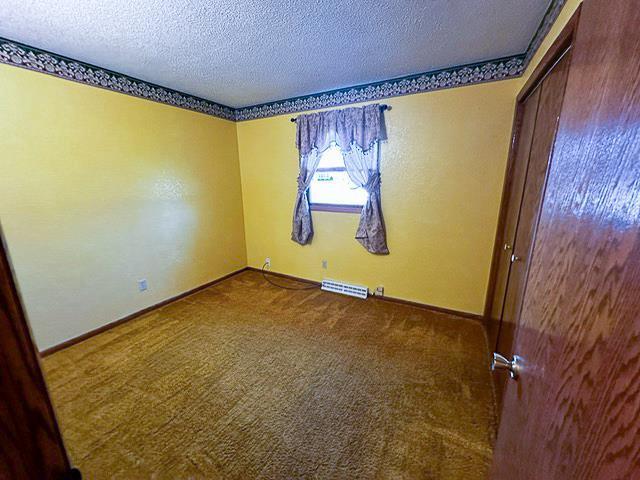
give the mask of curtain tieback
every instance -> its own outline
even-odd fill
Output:
[[[366,184],[364,186],[365,190],[369,193],[379,189],[380,185],[380,176],[379,172],[370,171],[368,180]]]

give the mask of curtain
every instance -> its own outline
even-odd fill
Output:
[[[317,169],[322,154],[315,149],[300,157],[300,171],[297,180],[297,194],[294,209],[292,232],[291,239],[302,245],[309,243],[313,236],[313,228],[308,196],[308,190],[312,179]]]
[[[292,239],[302,245],[309,243],[314,235],[307,192],[320,160],[322,153],[335,143],[341,149],[347,171],[352,181],[368,191],[368,199],[362,210],[358,229],[355,237],[369,252],[379,254],[388,254],[385,229],[381,208],[380,193],[379,142],[387,139],[382,106],[377,103],[363,107],[355,107],[303,115],[298,116],[296,120],[296,145],[299,151],[299,164],[298,187],[293,216]]]
[[[352,144],[350,150],[343,153],[347,173],[353,182],[367,191],[368,198],[362,210],[358,227],[355,238],[364,246],[367,251],[377,254],[388,254],[389,252],[386,241],[386,233],[381,205],[380,196],[379,148],[377,142],[367,151],[363,151],[357,144]]]

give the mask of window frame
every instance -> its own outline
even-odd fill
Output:
[[[327,203],[314,203],[309,200],[310,210],[313,211],[318,211],[338,213],[361,213],[364,205],[335,204]],[[322,172],[347,172],[346,167],[327,167],[323,168],[317,168],[315,173]]]

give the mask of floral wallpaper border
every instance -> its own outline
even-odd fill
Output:
[[[130,95],[231,120],[235,120],[235,109],[220,104],[163,87],[115,72],[28,46],[0,37],[0,63],[12,65],[52,75],[57,77]]]
[[[465,66],[461,66],[374,83],[357,86],[288,99],[280,101],[236,109],[236,120],[241,121],[274,116],[284,114],[344,105],[359,102],[378,100],[386,98],[493,81],[516,77],[520,76],[524,70],[523,55]]]
[[[511,57],[474,64],[418,74],[396,79],[346,88],[236,109],[236,120],[241,121],[343,105],[359,102],[378,100],[391,97],[500,80],[521,76],[559,15],[567,0],[552,0],[525,53]]]
[[[526,52],[515,56],[417,74],[390,80],[350,87],[246,107],[234,108],[140,80],[135,78],[42,50],[0,37],[0,63],[12,65],[70,80],[206,114],[233,121],[243,121],[305,111],[437,90],[513,78],[521,76],[561,11],[567,0],[552,0]]]
[[[566,0],[552,0],[539,26],[530,43],[524,56],[525,58],[525,65],[527,66],[554,24],[566,2]]]

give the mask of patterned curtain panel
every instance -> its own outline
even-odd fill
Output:
[[[313,150],[305,155],[300,155],[300,170],[297,181],[297,194],[294,209],[292,232],[292,239],[298,243],[304,245],[310,242],[313,236],[313,228],[310,207],[308,197],[308,190],[319,163],[321,155],[317,150]]]
[[[386,133],[383,110],[379,104],[301,115],[296,120],[297,127],[296,144],[299,151],[300,172],[298,178],[298,188],[293,217],[292,240],[303,245],[309,243],[314,235],[307,192],[318,165],[322,153],[334,144],[338,146],[342,152],[347,172],[354,183],[368,191],[368,199],[362,210],[358,229],[355,237],[369,252],[377,254],[388,254],[384,222],[382,214],[380,196],[379,142],[386,139]]]
[[[361,212],[359,225],[355,237],[369,252],[377,254],[388,254],[389,252],[386,241],[386,233],[382,211],[380,197],[379,142],[375,142],[368,151],[363,151],[358,144],[351,144],[350,150],[343,153],[346,168],[350,178],[355,184],[365,189],[368,193],[368,198]]]

